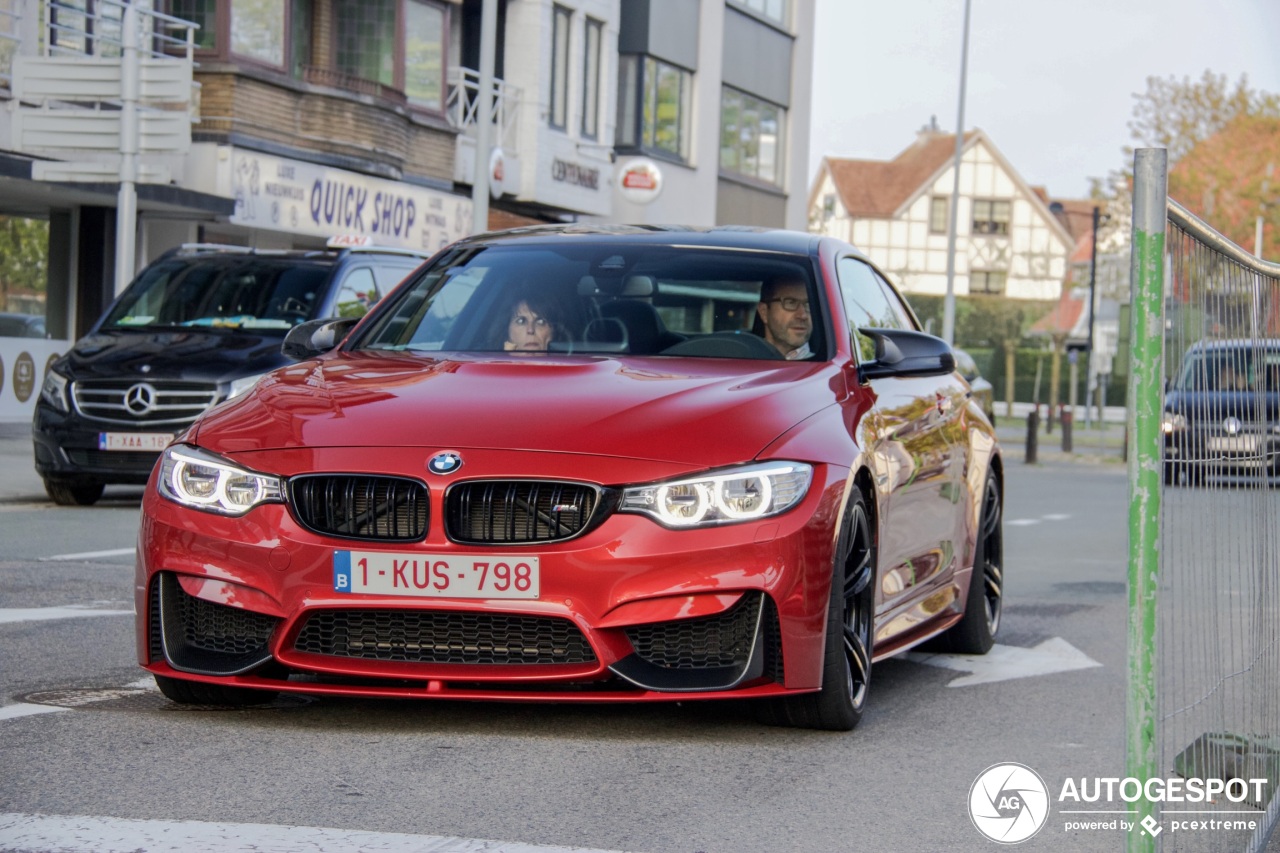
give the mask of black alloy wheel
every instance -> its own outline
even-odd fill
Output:
[[[986,654],[992,646],[1000,625],[1003,607],[1004,567],[1003,557],[1002,496],[995,472],[988,472],[978,523],[974,563],[963,618],[929,647],[942,651],[965,654]]]

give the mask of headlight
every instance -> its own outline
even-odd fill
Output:
[[[643,513],[668,526],[681,528],[715,525],[757,519],[782,513],[798,503],[806,494],[812,475],[812,467],[804,463],[776,462],[750,465],[715,473],[624,489],[619,511]]]
[[[252,389],[256,384],[265,374],[255,375],[244,377],[231,381],[227,399],[232,399]]]
[[[66,391],[68,383],[68,379],[51,368],[46,373],[41,390],[41,398],[55,408],[61,411],[69,411]]]
[[[282,502],[282,483],[280,478],[246,470],[218,456],[191,446],[177,445],[165,450],[162,455],[159,488],[162,495],[182,505],[195,509],[231,516],[242,515],[259,504],[270,502]]]
[[[1184,415],[1179,413],[1165,412],[1162,423],[1162,430],[1164,434],[1170,434],[1176,431],[1186,430],[1187,426],[1187,421]]]

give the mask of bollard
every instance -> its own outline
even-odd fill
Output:
[[[1027,433],[1025,453],[1025,462],[1028,464],[1034,464],[1037,460],[1037,439],[1039,420],[1038,405],[1032,409],[1027,418]]]
[[[1068,407],[1061,412],[1061,428],[1062,432],[1061,441],[1061,445],[1063,452],[1069,453],[1073,452],[1073,439],[1072,435],[1073,417],[1073,413]]]

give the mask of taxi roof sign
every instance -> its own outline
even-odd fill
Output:
[[[326,244],[327,248],[348,248],[365,247],[373,245],[373,239],[367,235],[349,234],[344,235],[336,235],[329,238]]]

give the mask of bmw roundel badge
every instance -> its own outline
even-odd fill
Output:
[[[452,473],[458,470],[462,465],[462,460],[459,454],[455,452],[450,451],[440,453],[434,456],[428,461],[427,466],[428,470],[432,473],[440,475],[444,475]]]

